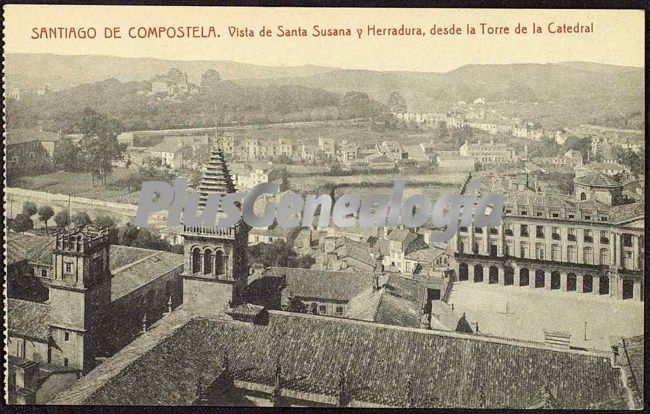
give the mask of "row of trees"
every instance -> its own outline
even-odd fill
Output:
[[[71,225],[78,227],[92,226],[101,229],[108,230],[109,243],[157,250],[168,251],[182,253],[182,246],[173,245],[159,238],[146,229],[136,227],[128,223],[122,226],[117,226],[115,220],[109,216],[99,216],[93,220],[86,212],[77,212],[71,217],[65,209],[55,213],[53,208],[48,205],[44,205],[39,208],[32,202],[27,201],[23,205],[22,212],[9,222],[10,229],[17,232],[23,232],[34,230],[34,216],[38,216],[38,220],[45,225],[45,232],[49,234],[48,223],[52,218],[58,230]]]

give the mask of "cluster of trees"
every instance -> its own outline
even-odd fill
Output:
[[[258,263],[266,267],[281,267],[304,268],[310,268],[315,263],[315,259],[309,255],[298,255],[292,245],[284,241],[280,240],[269,244],[262,243],[252,246],[248,250],[249,263]]]
[[[90,108],[85,108],[82,112],[75,129],[83,135],[79,143],[68,139],[62,141],[57,147],[53,155],[54,166],[65,171],[76,171],[91,172],[93,179],[97,178],[105,185],[108,176],[113,169],[113,161],[120,160],[127,146],[119,143],[117,137],[122,130],[121,124],[117,119],[105,116]]]
[[[43,95],[33,100],[12,101],[8,123],[10,127],[34,127],[39,123],[49,130],[61,130],[67,133],[84,133],[84,125],[68,121],[88,107],[105,114],[110,119],[119,119],[126,130],[139,130],[213,126],[216,119],[222,123],[249,124],[374,117],[387,111],[385,106],[370,98],[366,93],[353,91],[343,94],[333,93],[321,89],[295,85],[280,85],[258,86],[244,85],[231,81],[224,81],[213,68],[203,74],[201,82],[195,92],[167,98],[146,93],[150,87],[149,82],[121,82],[115,79],[77,86]],[[59,102],[67,102],[63,107]]]
[[[86,212],[80,211],[71,216],[65,209],[55,213],[53,208],[48,205],[44,205],[39,208],[32,202],[27,201],[23,204],[22,211],[13,219],[9,220],[9,229],[18,232],[25,232],[35,229],[34,221],[36,218],[45,225],[45,233],[49,234],[48,222],[52,219],[59,230],[71,225],[78,227],[83,227],[91,225],[96,228],[108,230],[109,243],[150,249],[182,253],[183,247],[179,245],[172,245],[166,241],[159,238],[145,228],[138,228],[129,223],[118,227],[114,219],[109,216],[98,216],[93,220]]]

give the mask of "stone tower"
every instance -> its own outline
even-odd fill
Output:
[[[85,372],[93,368],[102,345],[101,321],[102,315],[110,301],[109,241],[106,233],[86,228],[82,230],[77,228],[58,235],[53,253],[53,276],[49,289],[49,320],[51,339],[54,343],[50,348],[50,361],[57,365],[77,368]]]
[[[230,307],[240,303],[240,295],[247,282],[247,273],[246,253],[249,227],[241,220],[232,227],[203,226],[195,227],[183,226],[184,246],[183,296],[183,308],[192,313],[214,315],[222,314]],[[223,150],[212,147],[208,164],[204,170],[198,189],[200,194],[199,209],[204,209],[209,193],[228,194],[236,191],[225,160]]]

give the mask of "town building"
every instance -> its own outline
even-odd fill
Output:
[[[470,143],[466,140],[464,144],[460,147],[459,152],[460,156],[473,158],[476,163],[487,164],[504,164],[516,162],[518,158],[510,148],[504,143],[494,143],[493,139],[489,143],[481,142],[480,140],[476,143]]]
[[[398,141],[388,140],[376,145],[376,149],[378,153],[387,157],[391,161],[397,161],[404,160],[408,159],[408,153],[402,146]]]
[[[483,186],[480,192],[488,191],[507,195],[502,224],[496,228],[460,228],[452,241],[458,266],[458,280],[605,295],[621,299],[643,300],[644,238],[644,201],[625,200],[622,193],[623,186],[616,180],[601,173],[589,173],[575,178],[573,196],[540,192],[527,184],[524,188],[515,185],[511,178],[484,175],[478,178]]]
[[[9,128],[6,132],[6,149],[8,156],[7,163],[19,165],[27,162],[50,158],[53,156],[55,150],[61,139],[61,133],[50,132],[37,129],[15,129]]]

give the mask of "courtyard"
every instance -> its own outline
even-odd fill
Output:
[[[643,301],[623,300],[592,294],[579,294],[571,292],[510,286],[489,285],[483,283],[455,282],[449,301],[454,307],[455,312],[465,312],[467,318],[473,327],[478,323],[479,331],[484,334],[540,342],[544,342],[544,331],[565,332],[571,335],[571,346],[576,347],[609,351],[610,336],[621,336],[625,337],[644,334],[643,310]]]

